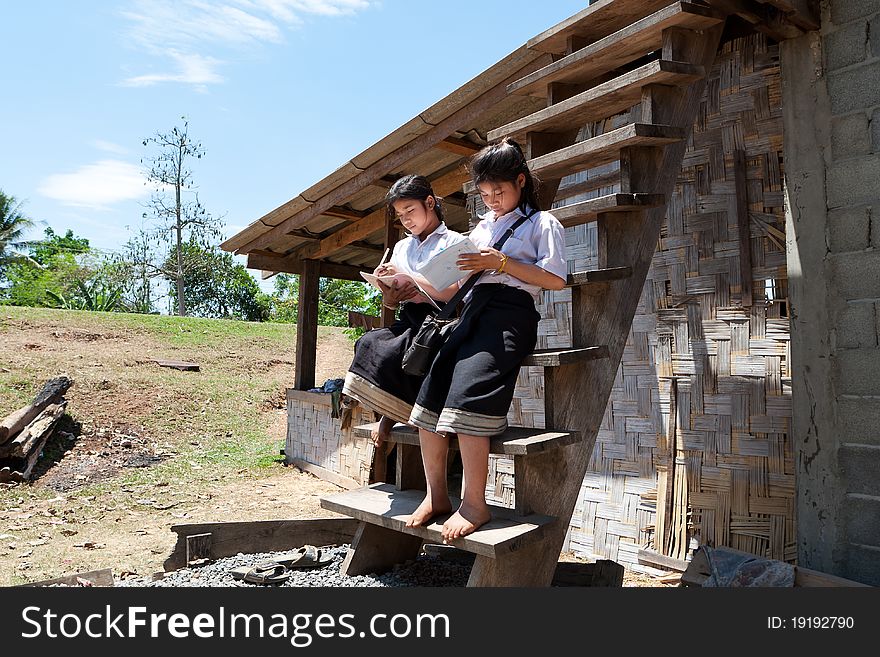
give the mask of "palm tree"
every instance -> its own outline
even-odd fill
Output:
[[[19,262],[24,260],[32,261],[27,255],[17,252],[16,249],[26,246],[27,242],[22,239],[26,231],[33,226],[33,221],[21,213],[21,204],[12,196],[8,196],[0,189],[0,277],[1,279],[6,266],[12,262]]]

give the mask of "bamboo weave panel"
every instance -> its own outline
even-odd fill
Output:
[[[328,402],[324,404],[288,398],[287,403],[288,426],[285,447],[285,458],[288,463],[294,458],[299,459],[353,479],[362,485],[368,485],[374,447],[368,438],[357,437],[351,428],[375,421],[374,413],[357,404],[352,408],[352,418],[347,430],[341,427],[341,418],[332,418],[328,393]]]
[[[715,62],[667,215],[571,522],[567,548],[586,557],[612,559],[638,569],[637,551],[644,546],[681,559],[698,543],[727,546],[780,559],[795,558],[794,465],[790,434],[791,407],[790,352],[784,236],[781,88],[778,48],[757,34],[725,44]],[[745,151],[753,290],[751,304],[743,304],[734,166],[735,149]],[[508,420],[513,425],[544,426],[542,368],[522,368]],[[570,345],[570,291],[544,293],[538,348]],[[567,229],[570,272],[597,267],[595,223]],[[493,456],[487,493],[494,502],[511,504],[514,497],[512,466]],[[584,128],[583,139],[637,119],[638,107],[629,113]],[[561,190],[582,188],[617,165],[567,177]],[[618,190],[609,187],[570,197],[569,203]]]

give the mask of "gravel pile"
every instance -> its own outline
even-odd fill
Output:
[[[242,566],[252,566],[280,557],[281,552],[246,554],[241,553],[195,568],[183,568],[166,574],[164,578],[155,581],[150,577],[129,577],[115,581],[115,587],[244,587],[267,586],[306,587],[370,587],[465,586],[470,572],[470,566],[427,554],[420,555],[418,559],[397,565],[393,570],[381,575],[344,576],[339,571],[350,545],[322,548],[324,554],[335,558],[332,563],[317,569],[292,569],[290,578],[281,584],[274,585],[254,584],[235,579],[229,574],[232,569]]]

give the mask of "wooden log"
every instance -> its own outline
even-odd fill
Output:
[[[276,520],[244,522],[196,523],[171,526],[171,530],[178,535],[176,545],[164,563],[164,571],[172,571],[187,566],[187,537],[211,533],[211,558],[216,559],[241,553],[255,553],[288,550],[308,544],[319,546],[344,544],[351,542],[359,522],[351,518],[321,518],[315,519]]]
[[[48,406],[11,441],[0,448],[0,456],[10,456],[23,458],[27,457],[38,443],[44,438],[48,438],[67,406],[67,402],[63,401],[60,403],[52,404]]]
[[[61,398],[73,383],[73,380],[65,376],[60,376],[49,380],[43,387],[30,404],[19,409],[0,421],[0,444],[4,443],[31,422],[45,407]]]

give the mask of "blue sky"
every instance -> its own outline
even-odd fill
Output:
[[[545,29],[585,7],[588,1],[556,0],[552,2],[353,0],[94,0],[5,1],[0,32],[0,77],[5,99],[0,105],[0,189],[24,202],[24,213],[42,223],[31,236],[38,237],[47,224],[59,233],[70,229],[104,251],[117,251],[139,225],[150,188],[144,185],[142,158],[149,154],[141,142],[158,131],[167,132],[185,115],[207,155],[193,165],[200,201],[213,215],[224,215],[227,237],[282,204]]]

